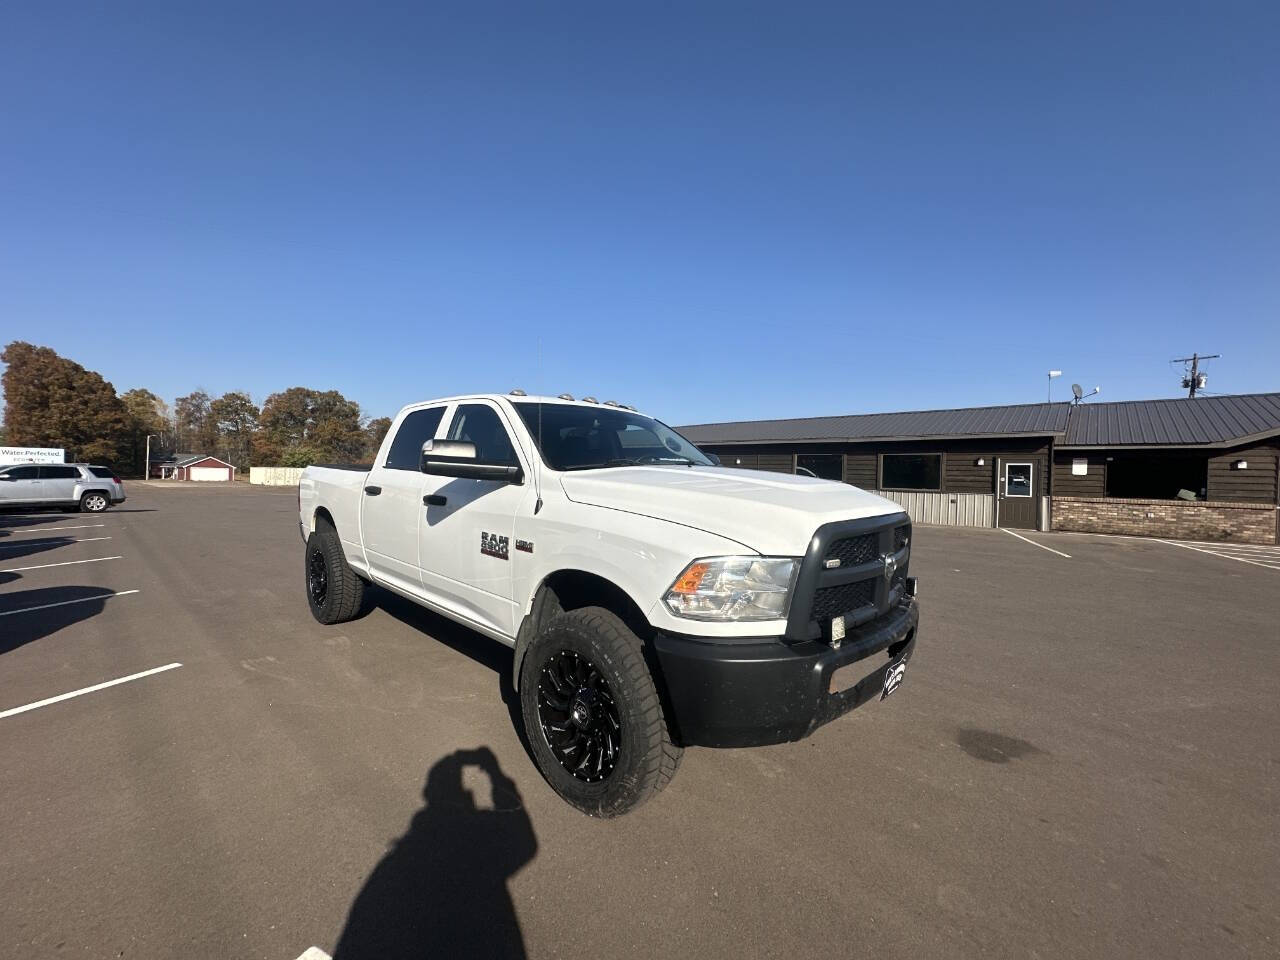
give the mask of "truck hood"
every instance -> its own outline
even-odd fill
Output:
[[[667,466],[634,466],[562,474],[561,483],[567,497],[575,502],[625,511],[693,527],[737,541],[765,555],[803,556],[817,527],[830,522],[903,512],[901,505],[847,484],[805,477],[733,468]]]

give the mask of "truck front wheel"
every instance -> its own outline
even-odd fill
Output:
[[[535,761],[551,786],[566,801],[591,816],[614,817],[632,810],[660,791],[673,778],[683,751],[672,742],[655,684],[645,662],[641,642],[619,617],[604,608],[586,607],[559,615],[532,641],[520,668],[520,692],[522,715]]]
[[[310,609],[316,620],[323,624],[330,625],[352,620],[360,613],[364,601],[365,583],[347,563],[335,528],[324,519],[318,519],[314,529],[308,537],[305,549],[304,580]]]

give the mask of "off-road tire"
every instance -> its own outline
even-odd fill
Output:
[[[79,512],[94,513],[103,512],[110,507],[110,496],[103,491],[89,491],[82,496],[79,503]]]
[[[304,588],[310,609],[316,620],[323,624],[332,625],[352,620],[364,610],[366,583],[347,563],[335,528],[327,520],[319,519],[313,532],[309,535],[304,552]],[[317,591],[312,575],[322,568],[324,576],[323,591]]]
[[[544,778],[564,800],[588,815],[608,819],[631,811],[661,791],[674,777],[684,750],[673,742],[655,683],[646,664],[641,640],[617,615],[600,607],[586,607],[558,615],[532,640],[521,665],[519,688],[521,712],[531,751]],[[545,669],[555,657],[569,655],[589,661],[606,683],[620,721],[620,741],[616,763],[603,780],[587,783],[570,772],[552,749],[539,709],[539,684]]]

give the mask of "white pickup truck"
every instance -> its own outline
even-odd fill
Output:
[[[897,504],[843,483],[721,467],[673,429],[626,406],[531,396],[514,394],[462,396],[409,405],[399,412],[371,467],[308,466],[299,483],[299,517],[308,603],[317,621],[333,625],[360,615],[368,583],[384,587],[514,648],[514,680],[533,757],[550,785],[568,802],[595,817],[623,814],[661,790],[675,773],[685,745],[746,746],[797,740],[865,702],[894,692],[914,649],[918,619],[915,580],[907,575],[912,526]]]

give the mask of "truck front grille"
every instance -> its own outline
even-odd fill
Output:
[[[824,562],[838,560],[841,567],[853,566],[869,562],[877,557],[877,534],[872,533],[836,540],[829,546],[824,557]]]
[[[900,551],[909,544],[911,533],[911,524],[905,524],[894,528],[894,552]]]
[[[910,554],[911,524],[907,516],[900,513],[895,515],[837,522],[825,525],[816,531],[798,577],[787,634],[792,640],[831,638],[833,620],[844,618],[844,629],[852,630],[884,616],[904,595]]]
[[[822,622],[873,604],[875,600],[875,580],[863,580],[842,585],[818,588],[815,592],[811,613],[811,619]]]

